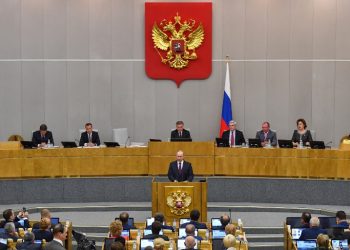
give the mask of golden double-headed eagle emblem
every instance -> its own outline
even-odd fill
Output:
[[[155,21],[152,31],[152,38],[154,43],[154,47],[158,53],[161,59],[164,64],[168,64],[172,68],[178,69],[182,69],[188,66],[189,60],[197,60],[197,55],[195,51],[203,42],[204,38],[204,29],[202,23],[196,26],[196,21],[191,19],[181,22],[181,18],[177,13],[174,18],[174,22],[165,20],[161,21],[159,27]],[[163,56],[159,50],[166,51],[166,55]]]
[[[190,196],[187,192],[180,191],[176,191],[168,194],[166,201],[171,213],[176,215],[179,216],[183,215],[189,212],[189,206],[190,206],[192,202],[192,198]]]

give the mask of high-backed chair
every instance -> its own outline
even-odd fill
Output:
[[[124,146],[127,142],[129,137],[128,136],[128,132],[127,128],[116,128],[112,130],[113,134],[113,140],[114,142],[118,142],[119,144]]]

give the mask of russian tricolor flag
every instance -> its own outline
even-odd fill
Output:
[[[225,86],[223,98],[222,111],[221,121],[220,132],[220,137],[221,137],[223,132],[229,129],[229,123],[232,119],[231,97],[230,85],[229,66],[228,62],[227,61],[226,67]]]

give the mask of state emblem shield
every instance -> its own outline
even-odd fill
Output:
[[[157,79],[169,79],[174,81],[179,86],[184,80],[195,79],[206,79],[211,75],[212,65],[212,3],[207,2],[203,3],[199,2],[191,3],[187,2],[173,3],[145,2],[145,67],[146,73],[150,78]]]

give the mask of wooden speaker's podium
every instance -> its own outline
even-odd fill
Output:
[[[207,182],[160,182],[153,180],[152,185],[152,213],[153,215],[158,212],[162,212],[165,216],[168,221],[172,221],[173,219],[186,218],[190,218],[190,213],[192,209],[196,209],[200,211],[201,216],[198,221],[207,221]]]

